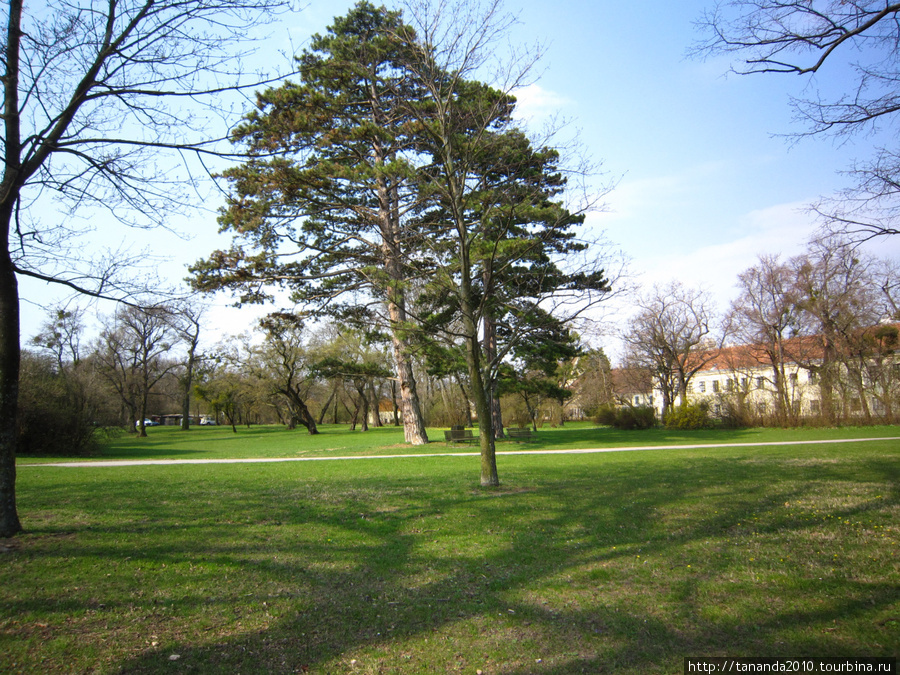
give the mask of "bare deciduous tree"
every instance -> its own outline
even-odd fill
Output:
[[[9,0],[0,10],[6,28],[0,39],[3,94],[3,170],[0,182],[0,419],[0,536],[11,536],[22,530],[15,504],[15,425],[19,358],[19,311],[18,274],[53,282],[93,295],[118,298],[128,293],[131,280],[117,275],[129,260],[121,255],[103,255],[98,262],[73,235],[74,214],[93,208],[104,209],[117,222],[150,228],[164,224],[166,215],[188,204],[192,179],[189,171],[177,172],[164,154],[177,162],[189,154],[215,153],[217,146],[209,130],[226,112],[218,96],[247,84],[235,55],[259,22],[283,4],[280,0],[44,0],[26,4],[21,0]],[[53,199],[70,210],[66,217],[35,212],[35,205]]]
[[[796,295],[796,303],[807,333],[813,337],[813,350],[807,354],[794,355],[792,359],[818,375],[823,419],[832,424],[838,419],[838,403],[847,402],[848,396],[838,397],[840,387],[849,384],[863,409],[864,414],[869,417],[862,377],[864,366],[858,362],[864,352],[860,343],[863,338],[863,329],[874,325],[883,317],[879,315],[878,290],[873,282],[872,270],[875,261],[863,254],[846,238],[832,236],[813,240],[806,253],[791,260],[791,268]],[[842,368],[848,377],[841,377]]]
[[[874,130],[894,124],[900,105],[900,62],[897,49],[900,36],[900,3],[865,0],[827,0],[820,2],[798,2],[791,0],[729,0],[717,3],[698,21],[706,36],[694,49],[696,55],[728,54],[744,59],[735,63],[732,70],[742,74],[772,73],[793,74],[809,77],[819,72],[823,78],[841,76],[840,91],[834,97],[817,91],[812,96],[791,100],[797,120],[806,126],[799,135],[828,134],[842,136]],[[890,145],[878,148],[872,157],[849,168],[855,184],[841,194],[813,206],[828,226],[860,239],[900,233],[900,148]]]
[[[148,412],[148,402],[151,391],[162,379],[176,367],[177,362],[166,358],[178,337],[172,327],[168,309],[162,307],[145,309],[128,306],[122,306],[101,333],[96,356],[100,363],[100,372],[119,396],[129,413],[128,426],[134,424],[141,438],[147,436],[145,422]]]
[[[204,357],[199,351],[205,311],[205,306],[195,300],[188,299],[174,305],[169,320],[173,328],[186,348],[185,356],[179,378],[182,394],[182,410],[181,429],[186,431],[190,430],[190,406],[193,389],[193,383],[196,366]]]
[[[628,353],[627,362],[632,366],[639,366],[651,372],[655,384],[662,394],[662,418],[687,390],[693,376],[717,356],[724,334],[714,338],[714,310],[712,301],[705,291],[685,287],[681,282],[674,281],[664,286],[656,285],[651,291],[637,300],[638,313],[632,318],[623,337]]]
[[[728,317],[730,332],[739,344],[747,346],[744,352],[760,366],[771,367],[770,382],[775,391],[775,415],[780,422],[794,421],[799,412],[793,404],[786,367],[786,341],[800,330],[790,266],[775,256],[760,256],[757,264],[738,275],[739,296],[732,304]]]

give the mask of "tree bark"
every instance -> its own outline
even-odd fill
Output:
[[[332,389],[330,394],[328,398],[322,407],[317,424],[322,425],[328,412],[329,407],[334,399],[337,392],[337,384]],[[336,409],[336,402],[335,407]]]
[[[496,358],[497,347],[496,338],[496,330],[495,321],[486,310],[484,320],[484,357],[489,373],[492,368],[493,363]],[[492,377],[489,383],[489,397],[491,408],[493,431],[495,438],[500,439],[504,437],[502,413],[499,397],[497,395],[497,384]],[[488,276],[485,272],[485,285],[488,285]]]
[[[20,355],[19,334],[19,303],[16,274],[6,246],[0,253],[0,537],[12,537],[23,529],[18,517],[15,492],[16,470],[17,417]],[[8,226],[9,214],[3,214]]]
[[[22,0],[10,0],[6,43],[4,88],[5,166],[0,193],[0,236],[4,245],[0,254],[0,537],[10,537],[23,530],[18,517],[15,497],[17,420],[20,354],[19,331],[19,301],[17,280],[9,248],[13,209],[19,185],[21,168],[18,98],[19,48],[21,37]]]
[[[286,395],[291,404],[292,412],[292,418],[301,423],[308,431],[309,435],[315,435],[319,433],[316,422],[307,406],[300,395],[289,390],[281,392]]]
[[[396,200],[394,192],[381,184],[379,193],[382,204],[382,254],[391,285],[388,290],[388,310],[390,321],[394,360],[399,385],[405,441],[413,445],[423,445],[429,443],[417,390],[408,341],[404,335],[409,318],[407,313],[402,285],[405,281],[401,266],[401,254],[396,236],[399,225],[395,207]]]
[[[496,462],[495,442],[489,380],[483,371],[483,358],[482,347],[478,334],[477,325],[473,319],[471,286],[468,275],[469,267],[465,248],[461,247],[461,256],[463,260],[460,287],[461,306],[465,333],[467,366],[479,424],[479,430],[481,469],[480,484],[484,487],[500,486]]]

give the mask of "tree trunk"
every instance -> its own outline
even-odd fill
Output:
[[[400,216],[398,209],[398,197],[396,184],[392,185],[382,176],[377,179],[377,189],[380,207],[382,243],[381,247],[385,270],[390,280],[387,291],[388,309],[395,365],[400,388],[401,405],[404,427],[405,441],[414,445],[423,445],[429,443],[417,391],[408,342],[404,333],[408,330],[409,318],[407,314],[405,293],[402,286],[406,281],[402,263]],[[388,160],[380,143],[376,143],[373,148],[376,164]]]
[[[319,433],[317,427],[316,422],[304,401],[298,397],[294,397],[294,407],[298,421],[308,430],[309,435],[315,435]]]
[[[365,385],[358,386],[359,400],[359,404],[361,408],[361,431],[366,433],[369,429],[369,424],[368,420],[370,412],[370,402],[365,389]]]
[[[477,335],[477,331],[470,320],[466,320],[467,326],[467,363],[476,410],[479,423],[479,432],[481,463],[480,484],[484,487],[500,486],[496,462],[495,439],[493,428],[492,408],[489,393],[489,386],[482,369],[481,358],[482,360],[481,345]]]
[[[413,445],[423,445],[429,442],[419,399],[408,345],[404,339],[398,335],[399,327],[394,327],[392,331],[393,353],[400,391],[400,406],[403,420],[405,441]],[[395,303],[389,303],[392,322],[399,321],[404,312]]]
[[[487,311],[483,322],[484,328],[484,355],[486,370],[493,373],[493,364],[496,357],[496,327],[493,319]],[[489,395],[491,410],[493,430],[495,438],[502,439],[504,435],[501,405],[497,392],[497,383],[492,377],[489,383],[490,388]],[[488,283],[487,274],[485,274],[485,285]]]
[[[18,517],[15,492],[16,470],[17,417],[20,355],[19,334],[19,305],[17,281],[7,246],[0,253],[0,537],[11,537],[23,530]],[[9,213],[3,213],[7,227],[4,231],[8,233]]]
[[[21,17],[23,6],[22,0],[11,0],[8,6],[8,22],[4,57],[6,69],[3,81],[5,108],[3,112],[5,130],[4,141],[4,158],[5,166],[0,194],[0,236],[3,246],[0,256],[0,537],[11,537],[23,530],[17,512],[15,491],[16,475],[16,455],[20,352],[19,300],[17,280],[9,250],[9,239],[13,211],[18,191],[21,167],[21,154],[18,100],[19,47],[21,38]]]
[[[184,385],[182,403],[182,407],[181,430],[186,431],[190,431],[190,408],[192,384],[192,377],[195,358],[193,346],[188,351],[188,358],[185,366],[186,370],[184,378]]]
[[[474,426],[474,422],[469,398],[469,394],[462,379],[458,377],[454,377],[460,390],[465,411],[465,424],[468,428]]]
[[[400,407],[397,401],[397,381],[392,379],[390,382],[391,395],[393,415],[393,426],[398,427],[400,424]]]
[[[323,424],[329,408],[337,392],[337,385],[335,385],[330,394],[327,400],[323,405],[317,423],[319,425]]]
[[[823,419],[828,425],[834,425],[837,419],[834,402],[834,391],[835,387],[834,376],[834,363],[833,348],[830,339],[826,335],[823,350],[823,360],[821,368],[821,374],[819,387],[820,391],[821,407]]]
[[[377,428],[384,426],[381,420],[380,415],[381,402],[379,393],[375,389],[373,380],[368,383],[369,395],[374,412],[373,419],[373,426]]]

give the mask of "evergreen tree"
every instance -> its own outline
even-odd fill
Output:
[[[400,15],[361,1],[345,17],[337,18],[325,36],[314,36],[310,49],[298,58],[300,80],[258,94],[257,108],[235,132],[234,142],[245,145],[252,159],[224,173],[233,189],[219,222],[242,243],[225,252],[219,251],[194,267],[196,287],[206,290],[226,287],[241,292],[241,301],[266,301],[265,283],[288,287],[294,300],[311,312],[324,313],[357,323],[385,323],[390,326],[407,442],[427,443],[412,364],[408,335],[411,322],[407,306],[407,286],[415,273],[419,234],[407,226],[409,213],[422,199],[417,186],[417,122],[409,117],[406,101],[418,97],[402,68],[404,45],[393,36],[402,28]]]

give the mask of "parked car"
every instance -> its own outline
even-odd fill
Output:
[[[144,426],[147,427],[153,426],[157,426],[160,424],[159,423],[150,419],[145,419],[144,422]],[[135,427],[139,427],[140,425],[140,420],[135,421]]]
[[[199,424],[202,426],[213,426],[217,425],[217,423],[215,419],[207,418],[202,418]]]

